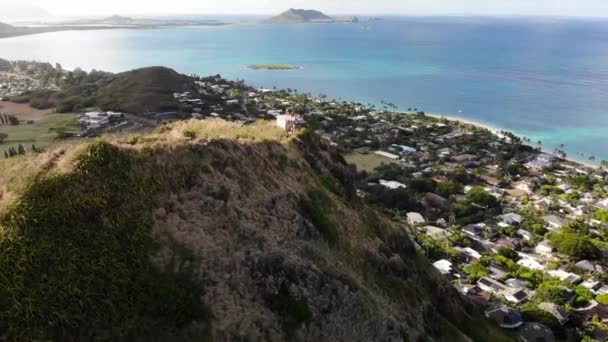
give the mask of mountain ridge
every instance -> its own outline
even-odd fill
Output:
[[[199,340],[204,337],[219,341],[254,340],[402,340],[467,341],[465,334],[479,340],[497,331],[462,301],[455,289],[417,252],[402,227],[360,202],[352,184],[353,173],[336,150],[307,129],[289,138],[271,122],[260,121],[250,126],[218,120],[191,120],[164,126],[152,133],[110,137],[94,142],[77,142],[6,164],[0,161],[2,190],[0,223],[4,232],[0,237],[1,290],[0,330],[4,336],[31,339],[105,339],[156,340]]]

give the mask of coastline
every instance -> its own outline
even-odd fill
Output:
[[[490,124],[483,123],[476,120],[455,116],[450,116],[444,115],[437,113],[425,113],[427,116],[439,119],[446,119],[453,122],[456,121],[466,124],[486,129],[496,135],[501,136],[501,132],[509,132],[519,137],[523,136],[507,129],[501,129],[497,127]],[[568,162],[582,166],[594,169],[598,169],[601,167],[599,165],[591,163],[588,161],[584,161],[572,158],[567,156],[566,158],[559,158]],[[544,147],[540,147],[541,151],[545,153],[553,154],[554,152]],[[538,146],[533,144],[526,144],[533,147],[538,149]],[[405,113],[408,114],[415,114],[413,113]]]

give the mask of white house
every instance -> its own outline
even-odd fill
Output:
[[[442,275],[446,275],[451,273],[453,269],[452,268],[452,263],[447,260],[443,259],[433,263],[434,267],[439,270]]]
[[[535,252],[541,255],[546,256],[552,256],[553,249],[552,245],[551,247],[548,240],[542,240],[535,248]]]
[[[277,115],[276,120],[276,122],[277,126],[283,129],[288,130],[292,129],[295,125],[296,120],[295,116],[291,115]]]
[[[410,212],[406,214],[408,223],[411,225],[416,225],[423,224],[426,222],[424,218],[420,213],[414,212]]]
[[[374,153],[381,156],[394,160],[398,160],[399,158],[399,156],[397,155],[382,151],[375,151]]]
[[[562,281],[564,281],[573,284],[577,282],[581,279],[581,276],[577,275],[573,273],[559,269],[557,270],[551,270],[547,273],[551,276],[558,278]]]
[[[404,184],[396,181],[389,181],[380,179],[379,182],[381,185],[390,189],[397,189],[402,188],[404,189],[408,187]]]
[[[524,220],[524,219],[521,215],[514,213],[510,213],[499,216],[503,221],[505,223],[511,225],[516,225],[521,224]]]

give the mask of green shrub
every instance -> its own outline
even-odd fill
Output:
[[[304,323],[312,319],[312,313],[306,301],[292,298],[286,294],[279,293],[279,294],[267,296],[267,301],[272,311],[283,317],[285,323],[284,325],[287,335],[292,336],[296,329],[300,327]]]
[[[327,195],[319,191],[313,191],[309,193],[308,199],[304,198],[301,201],[302,207],[305,214],[319,231],[324,240],[326,241],[331,245],[335,245],[338,241],[338,231],[335,224],[326,213],[327,205],[330,200]]]
[[[183,134],[184,137],[190,140],[195,139],[197,136],[197,132],[193,130],[184,130],[182,134]]]
[[[601,294],[597,296],[596,299],[597,302],[604,305],[608,305],[608,294]]]
[[[156,248],[150,233],[152,222],[150,214],[155,204],[153,199],[168,187],[176,186],[172,182],[158,180],[156,175],[136,172],[142,163],[153,162],[144,155],[129,154],[105,142],[93,143],[79,159],[73,174],[56,175],[34,180],[24,192],[21,198],[0,217],[3,232],[0,237],[0,334],[11,340],[76,340],[89,336],[102,340],[121,340],[142,332],[157,330],[170,331],[206,315],[204,308],[198,299],[200,291],[187,274],[166,273],[156,270],[150,263],[150,255]]]

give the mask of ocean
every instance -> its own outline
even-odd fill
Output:
[[[436,17],[406,17],[354,24],[270,25],[243,24],[220,27],[190,27],[146,30],[113,30],[58,32],[0,40],[0,58],[57,62],[68,68],[96,69],[118,72],[145,66],[164,65],[186,74],[218,74],[231,79],[242,79],[253,86],[288,88],[315,94],[323,93],[336,98],[380,105],[381,101],[393,102],[401,109],[416,108],[430,112],[466,118],[542,142],[546,150],[564,145],[569,157],[585,161],[591,156],[608,161],[608,21],[589,19]],[[247,64],[296,64],[304,69],[283,71],[249,70]]]

